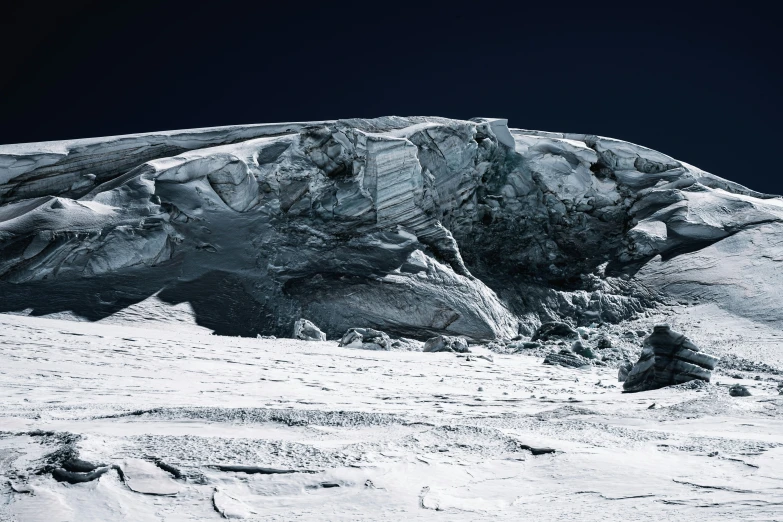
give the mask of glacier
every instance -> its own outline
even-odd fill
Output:
[[[171,306],[189,303],[199,324],[221,334],[290,336],[295,321],[305,316],[336,340],[352,327],[374,328],[395,335],[425,340],[434,335],[458,335],[485,341],[531,334],[543,321],[564,320],[579,325],[622,321],[645,313],[671,298],[709,301],[749,319],[780,323],[783,313],[773,298],[783,288],[781,235],[783,198],[759,193],[642,146],[600,136],[512,129],[503,118],[476,118],[466,121],[434,117],[385,117],[314,122],[248,125],[76,140],[0,146],[0,311],[47,315],[67,312],[81,319],[101,320],[155,296]]]

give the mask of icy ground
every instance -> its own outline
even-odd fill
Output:
[[[709,386],[685,386],[635,394],[622,394],[614,368],[571,369],[543,365],[541,357],[493,354],[478,346],[470,358],[448,353],[376,352],[339,348],[336,342],[313,343],[214,336],[203,329],[144,322],[130,314],[124,324],[91,323],[0,314],[0,521],[216,520],[232,517],[260,520],[708,520],[783,520],[783,396],[776,390],[780,375],[737,369],[718,370]],[[780,368],[783,335],[770,327],[733,318],[712,306],[681,306],[622,328],[646,327],[665,319],[716,355],[732,354]],[[92,482],[73,484],[55,481],[50,472],[36,474],[72,449],[84,460],[114,467]],[[749,387],[753,397],[730,397],[726,388],[737,381]],[[493,362],[475,355],[492,355]]]

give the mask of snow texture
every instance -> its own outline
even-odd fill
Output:
[[[472,354],[357,350],[327,342],[214,336],[203,331],[81,322],[0,314],[0,477],[0,521],[208,520],[245,517],[250,520],[519,520],[738,520],[774,520],[780,514],[783,461],[783,398],[777,387],[782,375],[761,370],[746,361],[761,343],[783,343],[783,334],[766,329],[748,329],[716,308],[675,306],[654,317],[588,331],[610,337],[617,346],[631,347],[622,330],[650,330],[653,324],[667,319],[711,354],[740,356],[749,371],[716,369],[710,384],[624,394],[611,366],[588,366],[578,369],[546,365],[535,355],[489,353],[485,347],[471,346]],[[57,482],[47,470],[74,456],[111,467],[94,481],[72,484]],[[751,397],[731,397],[729,387],[735,383],[748,387]]]
[[[783,199],[754,191],[642,146],[599,136],[514,129],[499,118],[386,117],[212,128],[77,140],[0,146],[0,521],[126,520],[491,520],[775,520],[780,517],[783,458]],[[669,344],[650,341],[656,324],[686,335]]]

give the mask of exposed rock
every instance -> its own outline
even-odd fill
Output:
[[[300,319],[295,322],[293,338],[306,341],[326,341],[326,334],[320,330],[317,326],[308,320],[304,319]]]
[[[350,328],[343,336],[340,342],[339,346],[375,350],[390,350],[392,347],[392,341],[386,333],[369,328]]]
[[[711,373],[719,359],[700,352],[697,346],[682,334],[672,331],[669,325],[655,325],[651,335],[644,340],[643,351],[638,361],[629,373],[624,383],[624,390],[628,392],[635,392],[655,389],[667,386],[680,384],[694,380],[710,381]]]
[[[433,337],[426,341],[423,351],[426,352],[446,352],[469,353],[470,351],[466,340],[462,337],[442,336]]]
[[[745,386],[738,384],[733,384],[729,389],[730,396],[735,397],[744,397],[752,395],[750,391]]]
[[[546,356],[543,363],[549,365],[555,365],[576,368],[590,365],[590,361],[566,349],[563,349],[556,353],[551,353]]]
[[[567,339],[578,339],[579,336],[576,330],[567,324],[559,322],[548,322],[542,324],[535,332],[530,341],[545,341]]]

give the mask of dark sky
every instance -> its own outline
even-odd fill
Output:
[[[780,18],[772,9],[747,1],[695,8],[683,2],[667,5],[660,2],[500,2],[486,1],[416,2],[369,0],[360,3],[283,1],[166,3],[142,1],[129,2],[62,2],[53,8],[36,2],[17,2],[0,16],[0,144],[232,124],[403,115],[436,115],[466,119],[475,116],[507,117],[512,127],[599,134],[640,143],[761,191],[783,193],[779,155],[783,137],[783,84]]]

